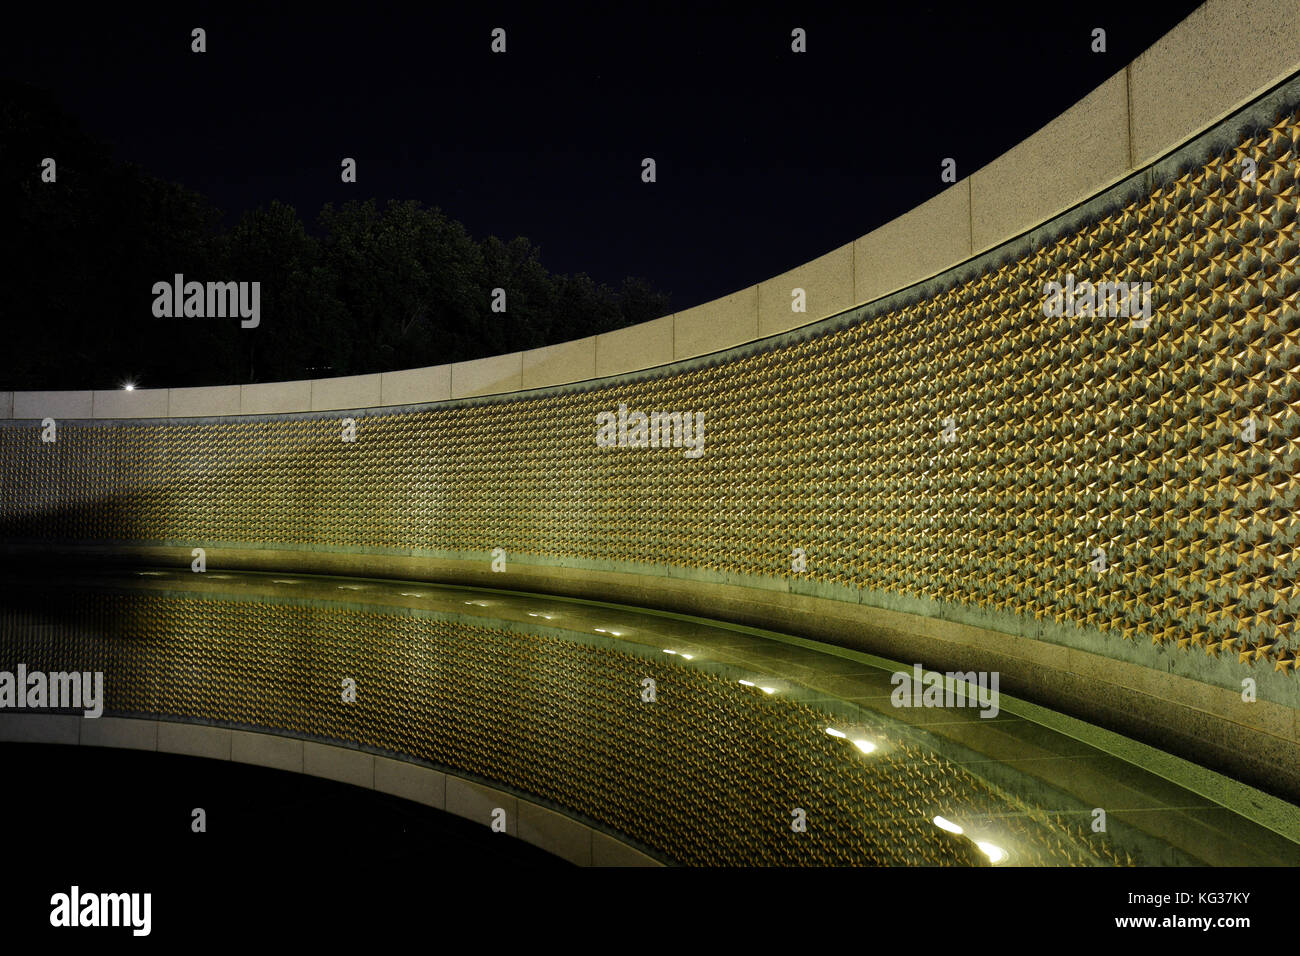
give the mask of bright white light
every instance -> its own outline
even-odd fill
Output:
[[[746,680],[742,679],[738,682],[744,686],[752,687],[756,686],[753,682]]]
[[[553,616],[549,614],[538,612],[527,612],[528,616],[535,617],[539,617],[547,620],[551,620]]]
[[[846,734],[832,727],[827,727],[826,732],[827,734],[837,738],[847,738]]]
[[[942,829],[959,835],[964,832],[960,826],[952,822],[941,816],[936,816],[933,820],[934,824]]]
[[[854,740],[854,744],[859,750],[865,754],[869,754],[873,752],[877,749],[877,745],[870,741],[863,739]]]
[[[1007,854],[1005,850],[989,842],[983,841],[978,841],[976,845],[980,850],[986,854],[992,863],[996,864],[1001,862],[1007,858]]]
[[[693,660],[694,655],[684,653],[680,655],[686,660]]]
[[[769,694],[769,695],[775,693],[776,689],[777,688],[764,686],[760,688],[764,693]]]
[[[422,592],[399,592],[403,596],[407,596],[420,597],[424,596]]]
[[[668,649],[664,649],[663,652],[670,655],[675,655],[678,653],[674,650]]]
[[[607,630],[603,628],[594,628],[594,632],[600,633],[609,634],[613,636],[622,636],[622,632],[614,630]]]
[[[485,607],[489,606],[486,602],[480,601],[465,601],[464,604],[471,606]]]
[[[122,386],[124,390],[129,391],[133,391],[135,388],[135,384],[128,382]]]
[[[357,590],[363,589],[362,586],[354,585],[342,585],[337,587],[338,589]]]

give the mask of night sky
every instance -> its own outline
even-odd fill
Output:
[[[701,5],[672,11],[626,6],[611,14],[534,3],[520,11],[492,4],[420,5],[393,11],[365,3],[314,13],[198,6],[143,15],[114,6],[87,13],[49,4],[9,14],[3,69],[12,77],[49,90],[89,133],[111,144],[115,156],[207,195],[233,223],[241,212],[277,199],[291,203],[309,225],[325,201],[418,199],[461,220],[475,237],[525,235],[539,245],[547,268],[612,283],[635,274],[672,294],[674,309],[685,308],[768,278],[856,238],[941,191],[940,160],[953,156],[961,179],[1039,128],[1120,69],[1194,8],[1195,4],[1084,3],[851,5],[856,9],[775,3],[770,12],[712,13]],[[340,183],[340,160],[358,160],[358,184]],[[1091,30],[1107,29],[1108,52],[1090,53]],[[792,28],[807,30],[808,53],[790,52]],[[194,26],[207,30],[207,53],[189,52]],[[507,53],[490,52],[490,31],[507,29]],[[641,159],[656,159],[658,182],[641,182]]]

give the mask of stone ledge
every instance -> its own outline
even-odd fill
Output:
[[[255,733],[243,731],[232,731],[232,746],[231,757],[232,761],[296,772],[304,772],[304,742],[300,739],[264,733]]]
[[[102,717],[90,719],[83,717],[80,730],[80,745],[156,751],[158,747],[158,722],[152,720],[129,718]]]

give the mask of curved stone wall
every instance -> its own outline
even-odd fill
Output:
[[[0,433],[0,529],[11,550],[48,551],[53,545],[148,548],[185,561],[196,546],[229,565],[328,569],[333,560],[397,562],[451,581],[472,573],[564,591],[622,580],[621,598],[704,603],[734,587],[810,626],[819,606],[913,612],[1127,664],[1127,691],[1151,691],[1149,736],[1170,732],[1193,711],[1205,729],[1175,747],[1285,791],[1298,792],[1294,515],[1300,405],[1296,155],[1300,152],[1297,82],[1286,83],[1155,164],[1126,175],[1159,144],[1179,143],[1200,126],[1186,109],[1156,116],[1147,93],[1177,72],[1167,51],[1193,52],[1230,5],[1256,39],[1270,34],[1275,6],[1210,4],[1054,125],[898,223],[802,269],[825,269],[817,314],[871,297],[871,304],[734,348],[787,325],[762,305],[789,299],[758,286],[702,308],[610,335],[624,357],[581,342],[437,369],[316,382],[143,393],[18,394]],[[1078,281],[1150,284],[1151,321],[1140,328],[1129,315],[1044,317],[1045,289]],[[613,413],[617,446],[622,410],[690,414],[702,447],[601,447],[600,416]],[[1254,94],[1259,78],[1295,68],[1297,52],[1275,37],[1253,51],[1251,82],[1234,69],[1197,117]],[[1032,188],[1047,156],[1069,175],[1054,197],[1008,192],[1019,168]],[[950,229],[964,207],[968,237],[935,247],[924,240]],[[1172,677],[1199,682],[1201,701],[1173,701]],[[1248,677],[1266,707],[1232,709]],[[990,660],[1032,684],[1031,672],[993,649]],[[1177,75],[1212,69],[1225,41]],[[1063,196],[1087,202],[1041,226]],[[1095,705],[1121,726],[1129,700]],[[893,279],[861,267],[869,261],[895,262]],[[971,260],[972,251],[1038,226]]]

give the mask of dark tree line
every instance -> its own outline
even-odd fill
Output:
[[[527,238],[475,240],[458,221],[415,201],[357,202],[324,206],[310,231],[292,206],[277,202],[247,213],[230,229],[223,229],[221,213],[196,192],[154,177],[135,165],[113,161],[108,148],[83,133],[47,94],[11,83],[0,94],[0,184],[9,213],[0,243],[6,278],[0,294],[0,389],[114,388],[133,378],[146,387],[224,384],[368,373],[452,362],[557,343],[656,318],[669,310],[669,296],[633,277],[613,289],[584,275],[551,274],[541,263],[538,249]],[[152,286],[178,273],[197,281],[260,281],[260,326],[243,329],[237,319],[154,318]],[[56,159],[57,182],[41,182],[42,159]],[[506,290],[506,312],[492,311],[494,288]]]

